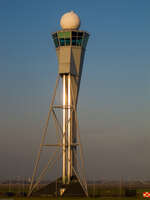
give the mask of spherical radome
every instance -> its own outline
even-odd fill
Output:
[[[61,17],[60,24],[63,30],[64,29],[78,29],[80,26],[80,19],[78,15],[72,11],[67,13],[66,13]]]

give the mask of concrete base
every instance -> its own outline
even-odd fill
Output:
[[[62,184],[62,178],[59,178],[51,183],[47,185],[32,193],[32,196],[43,196],[64,197],[84,197],[86,196],[84,190],[83,191],[82,187],[76,177],[71,177],[71,183],[69,184]]]

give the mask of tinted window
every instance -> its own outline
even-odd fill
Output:
[[[67,38],[71,36],[71,32],[58,32],[58,37],[61,38]]]
[[[56,39],[58,38],[54,39],[54,43],[56,47],[56,49],[59,45],[58,39]]]
[[[75,46],[76,44],[76,37],[72,37],[72,45]]]
[[[74,32],[73,30],[72,35],[73,36],[77,36],[77,32]]]
[[[82,37],[78,37],[77,40],[76,44],[78,45],[76,46],[81,46],[82,42]]]
[[[70,38],[66,38],[65,41],[66,46],[69,46],[70,44]]]
[[[82,37],[83,36],[83,32],[78,32],[78,36]]]
[[[61,38],[60,41],[60,46],[64,46],[65,44],[64,38]]]
[[[71,32],[64,32],[64,38],[69,38],[71,36]]]

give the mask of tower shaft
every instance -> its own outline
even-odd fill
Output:
[[[76,157],[77,153],[76,140],[77,142],[76,134],[77,136],[76,129],[76,121],[75,116],[78,98],[79,89],[80,87],[80,83],[82,72],[85,49],[88,38],[88,33],[83,31],[71,31],[60,31],[53,34],[53,37],[56,48],[57,58],[58,58],[59,70],[58,69],[59,74],[62,79],[63,87],[63,137],[62,141],[63,145],[62,150],[63,154],[62,169],[62,180],[64,184],[67,183],[69,184],[73,173],[73,169],[76,169],[77,165],[77,161]]]
[[[76,136],[75,130],[76,132],[75,125],[75,120],[73,108],[73,101],[71,93],[71,84],[72,84],[71,80],[71,76],[70,74],[66,75],[66,74],[62,76],[63,90],[63,140],[63,146],[62,150],[63,154],[63,160],[62,177],[63,183],[70,183],[70,180],[73,173],[72,171],[72,167],[75,168],[76,168],[76,164],[75,157],[74,157],[76,149],[75,145],[75,134]]]

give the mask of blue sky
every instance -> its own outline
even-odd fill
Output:
[[[0,100],[0,157],[3,164],[0,167],[0,175],[3,179],[15,176],[30,176],[32,172],[33,159],[34,159],[40,138],[41,130],[47,115],[49,101],[51,97],[57,74],[57,60],[54,46],[51,37],[51,33],[60,29],[59,22],[61,15],[73,9],[80,16],[81,20],[81,25],[80,29],[88,31],[91,35],[87,46],[83,74],[79,99],[79,108],[80,130],[82,136],[85,152],[86,170],[88,178],[111,178],[116,179],[122,176],[132,178],[150,178],[149,174],[150,162],[148,159],[150,150],[150,125],[149,121],[150,113],[150,8],[150,0],[109,0],[77,1],[67,0],[62,1],[40,0],[0,0],[0,7]],[[15,166],[20,161],[20,168]],[[90,163],[96,162],[94,166]]]

